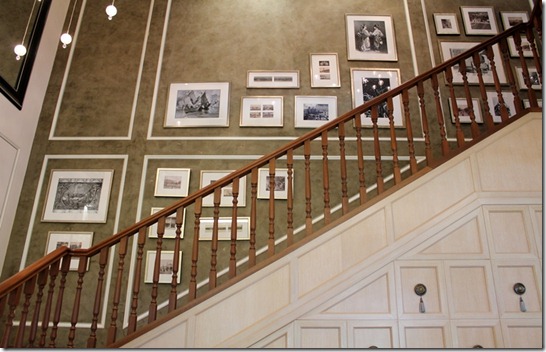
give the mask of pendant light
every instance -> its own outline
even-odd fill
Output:
[[[62,44],[62,47],[65,48],[72,42],[72,37],[69,33],[70,27],[71,27],[71,23],[73,18],[76,6],[78,0],[75,0],[69,22],[66,32],[61,35],[60,40]]]
[[[107,6],[106,9],[106,14],[108,15],[108,19],[111,20],[117,13],[117,9],[114,5],[115,0],[113,0],[111,5]]]
[[[30,24],[34,11],[35,6],[36,4],[36,0],[33,4],[25,30],[21,44],[16,45],[14,48],[14,52],[16,55],[16,60],[18,60],[27,53],[27,49],[25,45],[25,40]]]

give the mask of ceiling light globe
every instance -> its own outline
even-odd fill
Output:
[[[19,60],[21,56],[24,56],[27,52],[27,51],[26,47],[22,44],[17,44],[14,49],[14,53],[16,54],[16,59]]]
[[[108,19],[111,20],[113,16],[115,16],[117,13],[117,9],[114,5],[110,5],[106,7],[106,14],[108,15]]]
[[[65,33],[61,35],[60,40],[63,44],[63,48],[64,48],[72,42],[72,37],[69,33]]]

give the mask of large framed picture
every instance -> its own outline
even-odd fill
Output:
[[[460,9],[465,30],[467,35],[495,35],[499,33],[499,31],[495,16],[494,8],[491,6],[461,6]]]
[[[281,169],[275,169],[274,184],[274,199],[288,199],[288,169]],[[268,168],[262,168],[258,170],[258,184],[257,199],[269,199],[270,193],[271,178]],[[293,188],[293,182],[292,185]]]
[[[529,15],[527,11],[502,11],[501,10],[500,15],[504,30],[506,30],[512,27],[521,23],[528,22],[529,20]]]
[[[234,170],[228,171],[216,171],[203,170],[201,173],[200,187],[202,188],[222,178],[232,172]],[[221,191],[220,207],[231,207],[233,203],[232,183],[230,185],[223,187]],[[244,207],[246,204],[246,177],[244,177],[239,179],[239,193],[237,198],[238,202],[237,207]],[[203,207],[214,207],[214,194],[211,194],[203,198],[202,203]]]
[[[75,249],[86,249],[92,247],[93,236],[93,232],[81,232],[59,231],[49,231],[48,236],[45,254],[51,253],[58,248],[62,246],[66,246],[72,250]],[[74,271],[78,270],[79,262],[79,258],[73,258],[70,263],[69,270]],[[88,266],[89,268],[89,261]]]
[[[218,217],[218,240],[231,240],[232,223],[232,219],[229,217]],[[200,224],[199,240],[212,240],[214,223],[214,218],[210,217],[202,218],[201,217]],[[237,240],[248,240],[250,237],[250,230],[249,226],[250,222],[250,217],[238,217],[236,227],[237,236]]]
[[[208,82],[206,83],[174,83],[170,85],[164,127],[229,127],[229,82]]]
[[[530,66],[529,68],[528,66],[529,80],[530,78],[531,88],[534,90],[541,90],[542,86],[540,81],[539,74],[536,68],[537,67]],[[525,83],[525,81],[522,67],[518,66],[515,66],[515,72],[520,90],[526,90],[528,89]]]
[[[434,13],[433,16],[437,35],[459,35],[460,33],[457,17],[455,13]]]
[[[249,126],[258,127],[283,127],[283,96],[246,96],[241,98],[241,107],[240,126],[243,127]]]
[[[462,123],[471,123],[470,115],[468,105],[466,98],[456,98],[456,102],[458,110],[459,122]],[[479,99],[475,98],[472,98],[472,107],[476,123],[483,123],[483,119],[480,108]],[[451,114],[451,119],[454,124],[455,122],[455,113],[453,108],[451,99],[448,99],[448,102]]]
[[[337,53],[323,53],[325,54],[312,53],[310,56],[310,66],[311,88],[332,88],[341,87],[339,66]]]
[[[346,14],[346,30],[347,40],[348,60],[383,61],[398,61],[394,26],[392,16],[375,16],[352,14]]]
[[[154,196],[159,197],[183,197],[187,196],[189,191],[190,169],[184,168],[158,168],[157,171]]]
[[[167,239],[172,239],[176,238],[176,212],[165,218],[165,226],[164,233],[162,238]],[[149,227],[149,231],[148,238],[158,238],[158,225],[159,224],[155,223]],[[183,217],[181,226],[181,230],[180,239],[184,238],[184,229],[186,214],[186,208],[184,208],[183,213]],[[151,216],[164,208],[158,207],[151,207]]]
[[[295,128],[316,128],[336,118],[337,116],[337,96],[295,96]]]
[[[300,85],[299,80],[299,70],[293,70],[291,71],[247,71],[247,88],[299,88]]]
[[[106,223],[114,170],[53,170],[52,169],[42,217],[42,221],[47,222],[69,222],[102,223]]]
[[[499,123],[502,121],[501,114],[501,105],[496,91],[487,91],[486,94],[489,108],[492,113],[493,117],[493,121]],[[504,102],[504,106],[506,107],[509,117],[512,117],[516,112],[512,93],[506,92],[502,92],[502,98]]]
[[[351,74],[352,94],[353,108],[357,107],[363,104],[385,92],[396,87],[400,84],[400,73],[399,69],[390,69],[374,68],[370,69],[356,68],[351,68]],[[393,121],[395,127],[404,127],[404,122],[402,115],[402,108],[399,94],[393,98]],[[378,119],[377,123],[378,127],[390,127],[387,101],[383,101],[378,108]],[[373,126],[371,115],[371,110],[367,110],[362,116],[362,125],[368,127]]]
[[[172,278],[174,266],[174,251],[161,251],[161,255],[159,267],[159,276],[158,283],[172,283]],[[156,251],[147,251],[146,262],[145,279],[145,283],[153,283],[154,268],[157,255]],[[181,270],[182,260],[182,251],[179,251],[178,265],[177,278],[177,283],[180,283],[182,274]]]

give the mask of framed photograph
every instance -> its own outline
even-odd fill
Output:
[[[218,240],[231,240],[232,219],[229,217],[219,217],[218,222]],[[210,217],[205,218],[201,218],[200,225],[199,240],[212,240],[214,222],[214,218]],[[250,239],[250,230],[249,226],[250,222],[250,217],[237,217],[237,240],[246,240]]]
[[[316,128],[336,118],[337,116],[337,96],[295,96],[295,128]]]
[[[189,189],[190,169],[184,168],[158,168],[157,171],[156,179],[154,196],[159,197],[185,197],[188,195]]]
[[[172,278],[174,266],[174,251],[161,251],[161,255],[159,269],[159,278],[158,283],[172,283]],[[155,250],[153,251],[147,251],[146,262],[145,279],[145,283],[153,283],[154,268],[157,254]],[[182,251],[179,251],[178,269],[177,276],[177,283],[180,283],[182,274],[181,270],[182,260]]]
[[[62,246],[66,246],[71,249],[86,249],[91,247],[93,238],[93,232],[81,232],[59,231],[49,231],[48,236],[45,254],[47,254],[53,251]],[[79,257],[71,259],[69,270],[72,271],[77,271],[79,263]],[[89,267],[89,261],[88,264]]]
[[[495,35],[499,33],[499,31],[495,16],[494,8],[491,6],[461,6],[460,9],[465,30],[467,35]]]
[[[536,68],[537,67],[529,66],[528,68],[529,76],[531,83],[531,88],[534,90],[541,90],[542,88],[538,72]],[[516,66],[515,67],[515,72],[520,90],[527,90],[527,87],[525,83],[522,67]]]
[[[300,85],[299,80],[299,71],[296,70],[292,71],[248,71],[247,76],[247,88],[299,88]]]
[[[455,13],[434,13],[433,16],[437,35],[459,35],[460,33],[457,17]]]
[[[496,91],[488,91],[486,93],[488,105],[490,109],[493,116],[493,121],[499,123],[502,121],[501,116],[501,106],[499,101],[498,96]],[[502,96],[503,100],[508,112],[508,116],[511,117],[515,114],[516,110],[515,107],[512,93],[508,92],[502,92]]]
[[[442,41],[440,44],[440,51],[442,55],[442,60],[446,61],[466,51],[479,44],[478,42],[452,42]],[[479,52],[480,60],[480,67],[484,83],[487,84],[494,84],[494,80],[490,62],[485,51]],[[507,82],[502,59],[498,45],[497,44],[493,46],[493,51],[495,59],[495,65],[500,84],[506,84]],[[478,73],[478,68],[475,66],[472,57],[465,60],[467,79],[469,84],[479,84]],[[462,75],[459,71],[459,64],[452,66],[453,84],[463,84],[463,79]]]
[[[114,170],[52,170],[43,213],[42,217],[42,221],[47,222],[73,222],[96,223],[106,223],[111,189]]]
[[[351,68],[352,99],[353,103],[353,108],[357,107],[365,103],[383,93],[393,88],[397,87],[400,83],[400,73],[399,69],[383,69],[377,68],[373,69]],[[401,104],[399,94],[393,98],[393,119],[395,127],[403,127],[404,123]],[[389,127],[390,125],[388,114],[387,102],[385,101],[378,107],[378,119],[377,123],[378,127]],[[372,127],[371,110],[367,110],[362,116],[362,126]]]
[[[288,169],[276,169],[274,179],[274,199],[288,199]],[[270,191],[270,182],[271,178],[269,174],[269,168],[262,168],[258,170],[258,184],[257,199],[269,199]]]
[[[174,83],[170,85],[164,127],[229,127],[229,83],[225,82],[211,83]]]
[[[241,107],[240,126],[243,127],[251,126],[256,127],[283,127],[283,96],[245,96],[241,98]]]
[[[176,213],[169,215],[165,220],[165,228],[164,233],[162,238],[166,239],[167,238],[172,239],[176,238]],[[157,231],[158,227],[157,223],[150,226],[149,231],[148,238],[158,238],[158,233]],[[183,217],[181,226],[181,230],[180,239],[184,238],[184,229],[186,214],[186,208],[183,212]],[[151,216],[164,208],[158,207],[151,207]]]
[[[531,48],[531,44],[528,40],[526,36],[527,35],[522,34],[520,35],[521,39],[521,46],[522,52],[524,57],[533,57],[533,53]],[[513,37],[506,37],[510,54],[510,56],[515,58],[519,57],[519,53],[516,46],[515,41]],[[539,51],[536,53],[540,55]]]
[[[459,123],[471,123],[470,115],[466,98],[456,98],[456,101],[458,109]],[[483,123],[483,119],[478,98],[472,98],[472,107],[474,114],[476,123]],[[448,99],[448,103],[450,108],[452,122],[455,123],[455,115],[451,100],[452,99]]]
[[[201,173],[201,180],[200,187],[202,188],[222,178],[232,172],[234,170],[228,171],[214,171],[202,170]],[[231,184],[222,188],[221,196],[220,207],[231,207],[233,203],[232,185]],[[246,177],[239,179],[239,193],[237,198],[238,202],[237,207],[244,207],[246,204]],[[214,207],[214,196],[215,195],[211,194],[203,198],[202,205],[204,207]]]
[[[531,107],[530,100],[528,99],[523,99],[523,104],[524,108],[529,108]],[[541,107],[542,107],[542,99],[537,99],[538,106]]]
[[[310,66],[311,88],[333,88],[340,87],[340,73],[337,53],[313,54],[310,54]]]
[[[383,61],[398,61],[397,54],[395,34],[392,16],[375,16],[351,14],[346,14],[346,32],[347,38],[348,60]]]
[[[529,20],[529,15],[527,11],[502,11],[501,10],[500,15],[504,30],[506,30],[512,27],[521,23],[528,22]]]

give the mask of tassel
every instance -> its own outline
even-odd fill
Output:
[[[520,311],[522,312],[526,312],[527,310],[524,302],[521,296],[519,302],[520,307]]]
[[[425,313],[425,307],[422,297],[420,299],[419,308],[419,312],[421,313]]]

